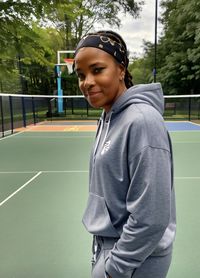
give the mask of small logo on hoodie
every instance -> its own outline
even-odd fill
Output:
[[[109,149],[110,148],[111,140],[110,140],[106,142],[105,143],[101,152],[101,155],[104,155]]]

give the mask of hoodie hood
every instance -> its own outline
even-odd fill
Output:
[[[162,116],[164,112],[164,98],[162,88],[160,83],[153,83],[149,84],[142,84],[131,87],[123,94],[119,97],[113,105],[111,109],[108,113],[103,112],[101,117],[99,121],[96,138],[96,142],[94,150],[94,158],[99,145],[101,136],[103,132],[103,138],[101,144],[103,145],[105,142],[107,135],[109,131],[111,121],[115,116],[116,115],[125,109],[132,104],[137,104],[141,103],[149,105],[155,108]],[[106,129],[104,132],[103,131],[104,122],[105,121],[106,123]]]
[[[160,83],[152,83],[150,84],[143,84],[134,86],[130,88],[120,97],[117,100],[114,104],[111,109],[113,114],[114,113],[118,113],[124,109],[128,106],[134,103],[144,103],[154,107],[162,116],[164,112],[164,100],[162,88]]]

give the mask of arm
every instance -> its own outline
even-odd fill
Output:
[[[150,254],[154,251],[162,237],[169,223],[170,216],[171,182],[171,160],[169,151],[157,148],[153,148],[148,146],[141,151],[130,163],[129,169],[130,177],[130,183],[129,190],[127,194],[127,198],[126,207],[130,214],[123,228],[123,231],[120,238],[110,253],[109,257],[106,262],[106,271],[111,276],[117,278],[130,278],[135,268],[138,268]]]

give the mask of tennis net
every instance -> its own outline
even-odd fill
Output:
[[[0,138],[8,134],[12,134],[16,128],[25,127],[32,124],[36,125],[38,123],[43,121],[62,120],[77,120],[98,119],[101,113],[101,109],[95,109],[90,106],[83,96],[65,96],[61,97],[50,95],[28,95],[6,94],[0,94]],[[165,109],[164,118],[167,120],[186,120],[199,122],[200,118],[200,95],[180,95],[178,96],[165,96]]]

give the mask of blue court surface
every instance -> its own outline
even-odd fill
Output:
[[[167,129],[170,131],[200,131],[200,125],[187,121],[182,121],[184,122],[166,122]]]

